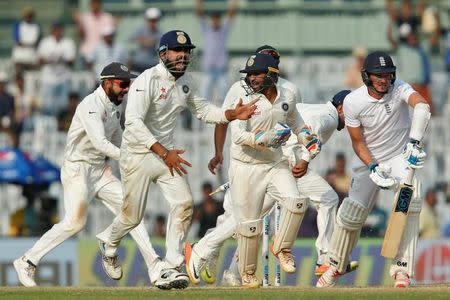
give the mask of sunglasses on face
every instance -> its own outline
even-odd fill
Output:
[[[117,84],[120,88],[124,89],[129,87],[131,82],[130,80],[125,80],[127,81],[121,80],[113,80],[113,82]]]
[[[278,59],[280,58],[280,54],[276,51],[271,49],[263,49],[258,52],[258,53],[263,54],[267,54],[272,56],[273,58]]]

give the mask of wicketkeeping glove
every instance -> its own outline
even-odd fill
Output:
[[[256,133],[255,138],[256,145],[268,147],[278,148],[286,143],[289,138],[291,134],[291,129],[286,125],[278,122],[274,129],[271,129],[267,131],[260,131]]]
[[[369,175],[372,181],[377,184],[380,188],[385,189],[389,189],[395,186],[397,182],[395,178],[390,174],[391,172],[391,167],[388,165],[383,164],[371,163],[368,167],[371,173]]]
[[[425,159],[427,155],[421,146],[420,146],[418,141],[416,140],[411,139],[406,146],[403,152],[403,155],[406,161],[410,167],[416,169],[423,168],[423,166]]]
[[[309,142],[309,143],[305,145],[305,146],[308,151],[310,155],[310,159],[313,159],[320,153],[322,144],[320,140],[316,137],[313,137]]]

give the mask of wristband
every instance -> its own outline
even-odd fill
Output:
[[[310,162],[311,157],[309,152],[303,152],[301,156],[301,159],[307,162]]]
[[[368,168],[370,171],[374,171],[372,170],[375,169],[378,165],[379,164],[375,162],[371,162],[368,166]]]

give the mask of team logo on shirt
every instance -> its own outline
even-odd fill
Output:
[[[387,114],[390,115],[392,112],[392,110],[389,104],[386,103],[384,106]]]
[[[162,87],[160,90],[161,94],[160,93],[159,99],[163,100],[167,98],[167,92],[166,88]]]
[[[289,106],[288,103],[284,102],[281,107],[282,107],[283,111],[287,112],[289,110]]]
[[[183,85],[182,88],[183,92],[187,94],[189,91],[189,87],[187,85]]]

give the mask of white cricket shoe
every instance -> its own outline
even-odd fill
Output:
[[[406,288],[410,286],[411,285],[411,281],[409,275],[406,273],[402,271],[399,271],[394,274],[395,283],[394,287],[397,288]]]
[[[234,287],[238,287],[242,285],[240,276],[239,276],[230,270],[225,270],[223,274],[222,281],[222,286]]]
[[[35,275],[36,267],[31,261],[27,260],[25,256],[23,256],[13,261],[13,264],[18,276],[20,283],[26,287],[33,287],[37,286],[37,285],[34,279]]]
[[[209,257],[203,269],[200,274],[201,278],[204,282],[208,284],[212,284],[215,283],[216,279],[217,271],[217,263],[219,258],[220,252],[220,248],[217,250],[212,252]]]
[[[242,281],[242,287],[247,288],[258,288],[260,287],[260,283],[258,279],[255,274],[256,273],[245,273],[241,275]]]
[[[204,267],[206,261],[197,254],[196,253],[193,249],[193,248],[192,244],[186,242],[184,249],[184,252],[186,264],[186,270],[192,283],[197,284],[200,282],[200,276],[201,272]]]
[[[102,265],[105,272],[110,278],[115,280],[119,280],[121,279],[123,274],[122,269],[122,267],[119,260],[118,255],[117,255],[113,257],[109,257],[105,255],[105,244],[103,241],[99,241],[99,247],[101,252],[102,258]]]
[[[161,270],[159,277],[154,283],[156,287],[160,289],[169,290],[173,288],[178,289],[185,289],[189,284],[189,278],[187,274],[181,272],[174,268],[169,268],[171,269],[165,269]]]
[[[294,273],[296,270],[296,266],[294,257],[291,252],[291,249],[282,249],[279,253],[275,254],[273,250],[273,246],[272,244],[271,250],[274,255],[278,258],[279,262],[280,265],[283,271],[287,273]]]
[[[321,275],[316,284],[316,287],[321,288],[332,287],[336,285],[338,277],[341,275],[337,270],[336,267],[330,266],[327,271]]]

